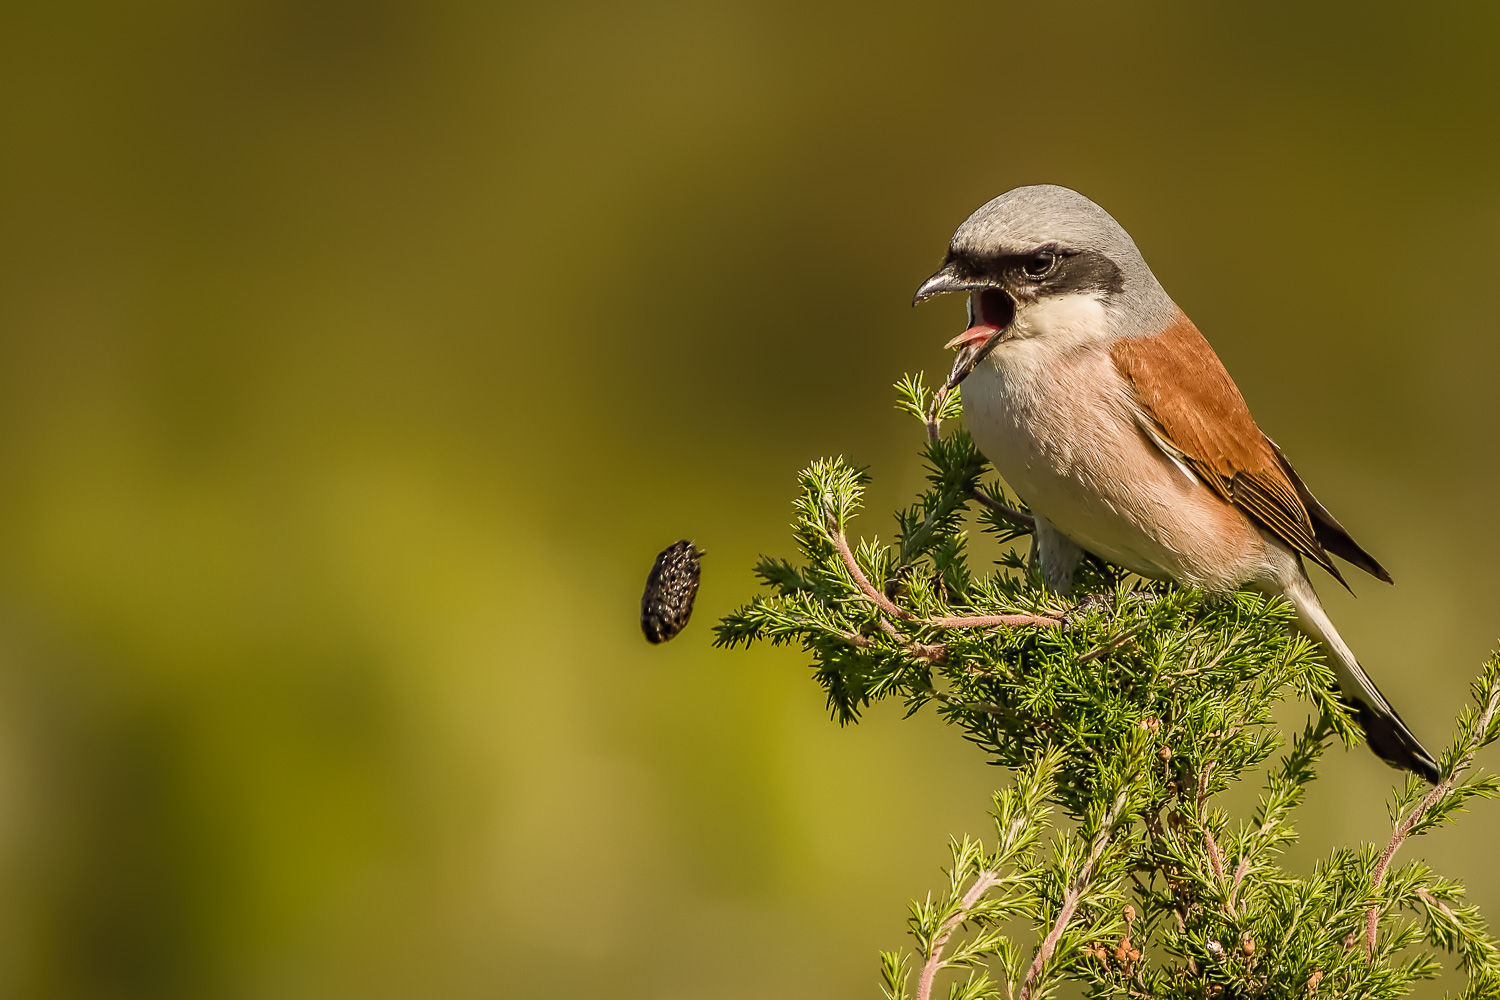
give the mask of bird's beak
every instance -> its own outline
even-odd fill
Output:
[[[1016,315],[1015,299],[991,280],[965,278],[946,265],[918,288],[914,301],[919,302],[929,297],[947,292],[981,292],[971,298],[969,304],[969,324],[964,331],[944,345],[945,349],[960,348],[946,387],[950,389],[960,384],[1012,331]]]
[[[970,291],[991,286],[991,282],[962,277],[952,263],[948,263],[926,280],[917,290],[913,299],[913,305],[944,293],[963,291]]]

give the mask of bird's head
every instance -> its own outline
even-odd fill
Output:
[[[969,369],[1006,341],[1045,337],[1080,340],[1149,335],[1168,326],[1177,309],[1151,272],[1129,234],[1105,210],[1074,190],[1054,185],[1017,187],[980,207],[956,230],[941,268],[918,288],[914,303],[951,291],[968,293],[968,328],[946,346],[963,348],[962,360]]]

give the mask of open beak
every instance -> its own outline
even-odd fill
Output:
[[[964,276],[951,260],[921,284],[913,298],[914,305],[939,295],[952,292],[981,292],[970,300],[969,325],[965,331],[945,344],[945,349],[959,348],[983,344],[1006,329],[1015,318],[1014,300],[990,278]]]
[[[971,326],[962,334],[947,343],[944,348],[959,348],[947,385],[950,389],[958,385],[973,372],[995,347],[1005,340],[1008,328],[1000,327],[980,321]]]
[[[1016,301],[992,280],[963,276],[950,261],[924,282],[914,295],[913,304],[949,292],[980,293],[969,297],[969,323],[965,330],[945,344],[945,349],[960,349],[947,385],[950,389],[964,380],[985,357],[1004,339],[1014,323],[1016,312]]]

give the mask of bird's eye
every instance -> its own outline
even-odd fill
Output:
[[[1057,259],[1055,254],[1048,252],[1040,252],[1029,257],[1023,264],[1023,270],[1027,276],[1036,279],[1044,278],[1054,269]]]

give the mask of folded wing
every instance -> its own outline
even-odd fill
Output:
[[[1177,323],[1153,337],[1118,339],[1110,349],[1117,368],[1135,390],[1145,431],[1167,454],[1188,468],[1225,501],[1233,504],[1293,549],[1329,571],[1341,583],[1345,582],[1329,556],[1331,552],[1388,583],[1391,578],[1381,565],[1358,545],[1311,493],[1277,446],[1259,430],[1240,392],[1205,339],[1186,316],[1180,314]]]

